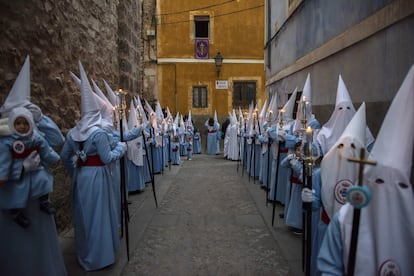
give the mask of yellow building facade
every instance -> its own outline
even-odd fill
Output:
[[[190,110],[192,115],[212,116],[216,110],[218,116],[227,116],[232,109],[245,108],[253,101],[260,106],[264,103],[265,97],[264,36],[264,0],[235,0],[231,1],[215,0],[198,1],[190,0],[157,1],[157,89],[158,99],[163,107],[168,107],[172,113],[188,114]],[[222,57],[222,65],[217,67],[215,59],[219,52]]]

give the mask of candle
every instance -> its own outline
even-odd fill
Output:
[[[306,132],[306,140],[308,148],[308,156],[311,157],[312,155],[312,148],[313,132],[311,127],[309,125],[306,129],[305,134]]]
[[[302,101],[302,120],[306,120],[307,119],[306,116],[306,98],[307,97],[303,96]]]

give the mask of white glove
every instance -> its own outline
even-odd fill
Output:
[[[287,156],[288,160],[296,159],[295,158],[295,154],[292,153]]]
[[[34,151],[29,154],[30,155],[23,160],[23,165],[25,173],[26,172],[34,171],[39,170],[44,168],[40,165],[40,157],[37,151]]]
[[[303,202],[310,203],[314,201],[315,197],[315,191],[313,188],[312,190],[308,188],[303,188],[301,193],[301,197]]]
[[[282,142],[286,140],[287,133],[283,130],[279,130],[277,133],[277,137],[278,141]]]
[[[124,155],[127,150],[127,144],[124,142],[118,142],[116,149],[116,150],[120,152],[120,156]]]

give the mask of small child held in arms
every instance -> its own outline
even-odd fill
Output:
[[[60,156],[52,149],[42,135],[36,131],[33,117],[30,111],[23,107],[16,107],[10,112],[8,124],[12,134],[0,138],[0,209],[7,210],[17,224],[24,228],[30,227],[30,219],[25,216],[24,211],[29,200],[33,198],[39,198],[40,210],[50,215],[56,212],[49,199],[49,193],[53,191],[53,177],[50,171],[43,166],[58,164]]]

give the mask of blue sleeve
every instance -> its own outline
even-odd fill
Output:
[[[68,171],[70,176],[72,176],[74,171],[74,167],[72,162],[72,158],[75,154],[73,147],[71,145],[72,141],[70,137],[70,131],[67,136],[66,142],[64,144],[60,153],[60,155],[62,162],[64,166],[67,170]]]
[[[293,149],[296,143],[299,142],[299,138],[293,135],[289,134],[286,136],[285,143],[285,147],[288,148]]]
[[[124,133],[124,141],[130,141],[138,137],[142,134],[142,128],[140,127],[136,127]]]
[[[2,140],[0,140],[0,153],[1,151],[0,158],[0,180],[7,180],[11,178],[9,174],[10,174],[11,168],[13,161],[11,151],[8,145]]]
[[[51,147],[56,148],[61,147],[65,141],[65,139],[62,133],[59,128],[54,122],[53,120],[48,117],[44,115],[43,115],[41,120],[36,124],[39,130],[44,136],[44,137],[48,143]]]
[[[40,146],[40,150],[39,154],[42,162],[43,163],[47,165],[53,165],[57,163],[60,159],[59,153],[55,152],[55,151],[43,137],[37,134],[36,139],[37,139]]]
[[[290,161],[287,156],[280,161],[280,166],[287,168],[290,168]]]
[[[93,137],[97,152],[101,160],[104,164],[108,164],[115,160],[119,159],[122,156],[120,152],[117,147],[112,150],[111,151],[110,142],[106,133],[102,131],[97,133]]]
[[[323,241],[320,248],[319,254],[317,260],[317,266],[322,275],[344,275],[344,267],[342,253],[342,241],[340,229],[340,225],[337,213],[332,219],[329,224],[326,231]]]
[[[316,167],[318,168],[314,168],[313,177],[312,189],[316,190],[315,191],[315,198],[312,204],[313,205],[313,209],[319,209],[322,207],[321,198],[321,182],[320,171],[320,167]]]

